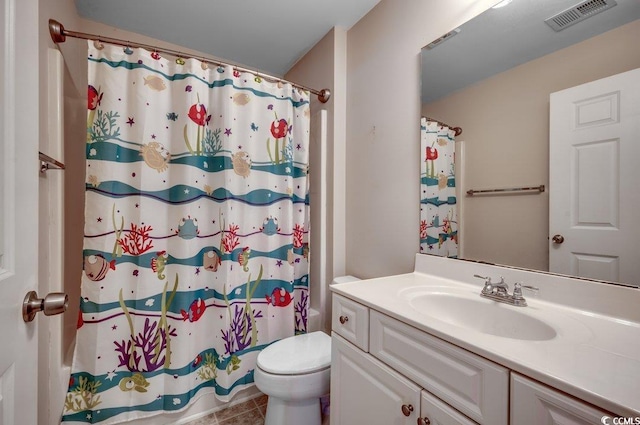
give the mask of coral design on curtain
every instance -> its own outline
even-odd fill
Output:
[[[451,129],[438,123],[421,118],[421,150],[424,154],[421,172],[420,252],[449,257],[456,258],[458,254],[458,224],[455,188],[455,132]]]
[[[252,383],[258,352],[273,341],[306,331],[308,299],[308,190],[309,94],[286,84],[274,83],[229,67],[210,67],[196,59],[166,58],[154,52],[89,42],[85,232],[81,308],[71,377],[61,420],[68,422],[110,424],[184,409],[197,397],[210,392],[224,402]]]

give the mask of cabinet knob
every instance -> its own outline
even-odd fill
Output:
[[[412,405],[410,404],[404,404],[401,409],[403,414],[408,417],[409,416],[410,416],[414,409]]]
[[[419,417],[417,420],[417,425],[430,425],[431,423],[429,418],[428,417],[424,417],[424,418]]]
[[[340,323],[344,325],[349,320],[348,316],[340,316],[339,319]]]

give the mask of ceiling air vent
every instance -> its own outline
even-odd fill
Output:
[[[429,50],[433,49],[434,48],[443,42],[449,39],[454,36],[460,32],[460,28],[457,28],[447,33],[425,46],[424,49]]]
[[[616,0],[587,0],[568,9],[545,20],[548,25],[556,31],[560,31],[570,26],[586,19],[617,5]]]

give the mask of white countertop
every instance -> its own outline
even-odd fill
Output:
[[[542,320],[557,331],[557,335],[550,340],[534,341],[507,338],[483,333],[437,319],[412,307],[403,295],[420,287],[425,288],[441,286],[466,294],[477,294],[478,300],[481,286],[448,279],[439,275],[416,272],[407,274],[340,284],[331,286],[332,291],[356,301],[449,342],[466,349],[515,371],[549,385],[619,416],[640,417],[640,322],[627,319],[625,314],[620,318],[529,297],[525,294],[529,307],[515,307],[504,304],[500,305]]]

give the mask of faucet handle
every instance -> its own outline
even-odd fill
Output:
[[[491,282],[491,277],[483,276],[476,274],[474,274],[474,277],[479,278],[485,280],[485,284],[490,284]]]
[[[491,277],[479,276],[481,275],[474,274],[474,277],[479,278],[484,280],[484,286],[481,293],[487,295],[492,293],[494,288],[492,283],[491,281]]]
[[[529,291],[536,292],[540,290],[538,289],[540,288],[529,285],[524,285],[523,286],[521,282],[517,282],[514,284],[513,297],[515,299],[523,299],[522,294],[522,289],[531,290]]]

